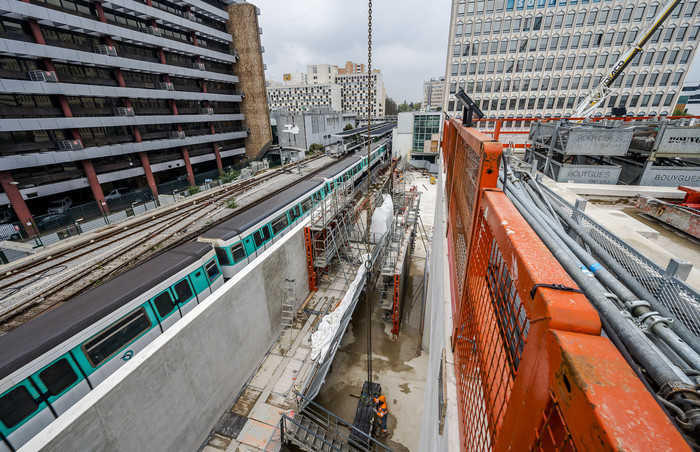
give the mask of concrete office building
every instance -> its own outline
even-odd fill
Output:
[[[341,111],[342,106],[341,99],[341,87],[336,84],[307,84],[276,86],[267,86],[267,96],[270,114],[280,110],[285,110],[291,113],[300,113],[311,110],[313,108],[328,108],[334,111]]]
[[[42,214],[52,197],[70,195],[75,203],[92,199],[104,204],[106,191],[115,187],[149,187],[156,197],[158,183],[185,176],[193,186],[195,173],[214,170],[236,163],[245,155],[246,124],[241,109],[241,94],[238,89],[239,78],[231,72],[237,60],[231,34],[227,29],[227,5],[217,0],[193,0],[183,3],[119,0],[104,4],[98,1],[28,2],[1,0],[0,6],[2,33],[0,48],[0,205],[10,204],[24,225],[33,222],[33,215]]]
[[[359,120],[365,120],[367,116],[368,93],[367,84],[368,73],[354,73],[350,74],[337,75],[336,82],[342,87],[342,111],[345,113],[352,113],[358,116]],[[385,114],[385,102],[386,96],[383,79],[381,72],[376,70],[371,73],[371,80],[373,89],[372,96],[372,119],[379,119],[384,118]]]
[[[443,106],[445,80],[444,76],[439,78],[432,78],[431,80],[423,82],[423,102],[422,106],[425,111],[436,111],[441,110]]]
[[[700,114],[700,83],[695,82],[693,83],[688,83],[683,87],[681,95],[675,108],[686,113],[696,116]]]
[[[648,19],[653,18],[661,2],[629,0],[606,1],[562,0],[453,0],[445,75],[447,91],[442,108],[451,115],[462,115],[454,94],[461,87],[475,100],[489,117],[506,117],[571,114],[585,94],[598,85],[609,68],[638,36]],[[686,0],[676,7],[661,29],[656,31],[641,53],[613,85],[618,91],[597,108],[597,114],[609,114],[612,107],[626,107],[629,112],[649,115],[672,113],[697,47],[700,25],[697,19],[699,2]]]
[[[318,65],[307,65],[306,83],[315,85],[320,84],[336,83],[336,78],[338,74],[338,66],[325,64]]]
[[[403,112],[398,114],[397,126],[393,131],[393,139],[392,144],[394,151],[406,159],[410,155],[412,159],[420,158],[424,158],[423,154],[427,154],[431,163],[435,163],[443,125],[443,112]]]
[[[277,125],[277,135],[279,144],[282,148],[291,147],[307,150],[311,144],[315,143],[327,146],[343,140],[339,137],[332,136],[342,131],[347,124],[356,127],[356,115],[343,113],[326,108],[315,108],[300,114],[285,110],[276,111],[275,118]]]

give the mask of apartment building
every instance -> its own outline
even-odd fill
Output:
[[[319,65],[307,65],[306,82],[304,83],[313,84],[321,84],[336,83],[336,78],[338,74],[338,65],[321,64]]]
[[[345,113],[353,113],[361,120],[366,120],[368,107],[368,73],[352,73],[348,74],[337,75],[336,81],[342,89],[342,111]],[[385,114],[385,106],[386,94],[382,75],[380,71],[376,70],[371,73],[372,99],[372,108],[371,113],[373,119],[384,118]]]
[[[423,83],[423,101],[422,106],[425,111],[437,111],[443,108],[445,77],[440,77],[438,78],[431,78],[430,80]]]
[[[360,63],[355,63],[352,61],[347,61],[344,67],[338,69],[338,74],[342,75],[345,74],[362,73],[366,72],[365,65]]]
[[[105,206],[105,192],[116,187],[149,187],[156,197],[158,183],[185,176],[193,186],[196,173],[218,169],[238,162],[245,154],[245,140],[248,134],[240,106],[242,100],[232,68],[237,58],[227,26],[227,5],[217,0],[192,0],[185,3],[171,3],[164,0],[141,2],[126,0],[108,3],[82,0],[81,1],[1,1],[0,113],[0,205],[10,204],[22,224],[31,224],[35,215],[43,213],[50,199],[70,195],[74,201],[95,200]]]
[[[454,96],[456,90],[464,89],[489,117],[512,117],[571,114],[582,98],[600,82],[611,66],[638,36],[647,21],[654,17],[662,2],[655,1],[619,0],[453,0],[445,77],[445,96],[442,108],[451,115],[462,115]],[[671,114],[675,106],[696,49],[700,30],[698,1],[684,0],[674,10],[661,29],[656,31],[644,49],[613,85],[617,92],[598,107],[596,115],[608,114],[612,107],[626,107],[629,112],[641,115]]]
[[[342,107],[341,86],[337,84],[327,83],[325,84],[307,84],[272,86],[267,86],[267,95],[270,112],[271,113],[281,110],[285,110],[292,114],[300,113],[311,110],[313,108],[329,108],[334,111],[341,111]]]

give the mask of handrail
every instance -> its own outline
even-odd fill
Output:
[[[314,436],[316,438],[322,441],[322,442],[338,452],[344,452],[338,448],[334,445],[318,435],[314,432],[308,429],[292,418],[290,418],[285,412],[280,420],[282,427],[282,432],[284,432],[284,420],[290,421],[298,427]],[[284,433],[281,434],[284,435]]]

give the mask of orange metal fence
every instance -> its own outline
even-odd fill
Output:
[[[562,451],[579,450],[690,450],[681,436],[609,340],[600,336],[601,322],[595,310],[507,198],[496,186],[501,144],[475,130],[464,128],[454,119],[446,123],[443,144],[448,210],[448,245],[454,320],[453,343],[458,400],[461,448],[466,451],[509,450]]]

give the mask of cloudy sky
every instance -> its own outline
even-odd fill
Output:
[[[306,64],[331,64],[343,66],[348,59],[358,63],[367,63],[367,2],[355,0],[248,0],[261,9],[260,25],[263,29],[262,43],[265,48],[264,61],[267,66],[266,77],[281,81],[283,73],[289,73],[298,70],[306,72]],[[404,100],[422,102],[422,82],[431,78],[444,76],[451,0],[373,0],[373,35],[372,68],[382,70],[388,96],[400,103]]]
[[[263,29],[262,42],[265,48],[264,61],[267,65],[266,77],[281,81],[283,73],[290,73],[296,70],[306,71],[306,64],[331,64],[343,66],[347,60],[367,64],[367,2],[363,0],[248,0],[262,10],[258,20]],[[373,40],[372,67],[382,71],[388,96],[400,103],[404,100],[418,102],[422,101],[422,82],[431,78],[444,76],[451,0],[373,0]],[[696,56],[688,75],[686,82],[700,82],[700,57]]]

